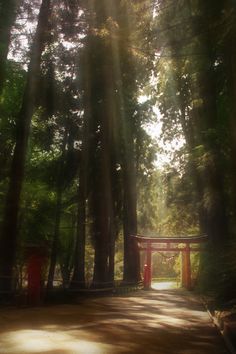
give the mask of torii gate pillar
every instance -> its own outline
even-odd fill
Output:
[[[151,288],[152,270],[152,257],[151,242],[147,242],[146,259],[146,263],[144,266],[144,289],[148,290]]]

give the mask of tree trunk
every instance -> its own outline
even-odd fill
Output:
[[[197,207],[198,211],[198,216],[200,231],[202,233],[206,233],[206,220],[205,214],[202,203],[204,192],[204,183],[202,179],[198,170],[197,163],[196,159],[194,155],[194,148],[200,144],[196,140],[198,135],[194,129],[192,122],[197,120],[197,117],[194,117],[194,110],[192,110],[191,115],[189,110],[187,110],[187,116],[185,112],[187,108],[188,103],[186,102],[185,104],[181,103],[180,108],[181,113],[180,116],[180,121],[186,142],[190,158],[189,162],[191,174],[196,192],[196,200],[194,201]],[[179,90],[181,87],[181,83],[179,83]],[[184,97],[181,98],[184,100]]]
[[[208,155],[202,175],[202,180],[204,181],[205,191],[203,203],[205,207],[206,221],[206,231],[213,247],[217,249],[222,249],[222,246],[226,244],[229,238],[229,227],[227,218],[225,184],[224,174],[222,166],[223,159],[222,154],[223,147],[217,138],[220,133],[218,123],[217,90],[217,82],[214,67],[216,59],[214,52],[215,39],[210,32],[209,27],[209,22],[211,18],[207,2],[201,0],[199,4],[202,14],[202,18],[204,26],[207,30],[204,32],[203,43],[206,53],[205,57],[199,72],[198,79],[200,97],[203,99],[202,109],[199,115],[200,124],[201,142],[204,146],[205,152]],[[206,198],[210,201],[210,205],[205,202]]]
[[[79,182],[78,195],[78,207],[77,214],[76,237],[75,243],[74,260],[74,268],[71,283],[71,287],[77,289],[81,288],[85,288],[86,284],[85,283],[85,251],[86,229],[86,185],[85,187],[86,181],[86,172],[83,170],[86,166],[81,166]]]
[[[10,291],[13,274],[13,270],[15,263],[16,252],[18,239],[18,217],[20,205],[20,198],[24,177],[24,172],[30,128],[31,119],[34,112],[35,101],[38,82],[38,78],[40,70],[41,55],[45,45],[46,39],[46,34],[48,26],[50,13],[50,0],[43,0],[41,6],[38,20],[38,24],[32,49],[26,85],[24,93],[22,105],[17,118],[17,131],[16,142],[13,154],[13,157],[9,179],[10,179],[6,201],[3,223],[0,252],[0,290]]]
[[[235,220],[236,212],[236,64],[236,28],[234,24],[229,32],[225,42],[224,53],[224,60],[226,71],[227,85],[229,100],[229,132],[231,153],[230,160],[232,191],[231,200],[233,208],[234,218]],[[236,15],[236,10],[232,3],[225,1],[228,5],[228,12],[232,12],[231,13],[234,19]]]
[[[71,282],[71,287],[76,288],[83,288],[86,286],[85,271],[85,257],[86,235],[86,231],[87,209],[86,205],[88,196],[88,189],[89,167],[90,141],[90,121],[92,117],[91,112],[91,99],[92,92],[91,87],[92,83],[91,68],[91,49],[89,41],[88,41],[84,59],[82,65],[84,68],[84,80],[83,84],[84,92],[84,104],[85,110],[83,122],[82,135],[82,147],[79,172],[78,204],[77,217],[75,247],[73,259],[74,267]]]
[[[51,290],[53,287],[53,283],[56,265],[59,246],[60,228],[61,213],[62,195],[62,191],[61,186],[58,186],[57,195],[56,207],[55,214],[55,222],[53,238],[52,246],[51,250],[50,263],[48,277],[47,286],[47,290]]]
[[[125,147],[124,153],[123,172],[123,211],[124,245],[124,273],[123,277],[125,282],[131,282],[136,283],[141,280],[140,269],[140,265],[139,252],[136,241],[130,235],[137,235],[137,211],[136,180],[135,163],[134,163],[133,140],[131,136],[126,136],[126,141],[128,142]]]
[[[95,241],[95,250],[94,271],[94,275],[93,280],[94,286],[104,287],[108,281],[109,244],[111,235],[111,226],[113,222],[111,219],[112,200],[111,181],[110,169],[109,148],[107,144],[107,128],[106,126],[107,122],[103,121],[104,124],[101,125],[101,132],[102,136],[101,141],[101,147],[100,166],[98,167],[97,186],[95,186],[96,190],[96,196],[94,201],[95,205],[95,212],[94,216],[95,222],[95,232],[96,236]]]
[[[112,215],[111,218],[110,232],[109,243],[109,256],[108,275],[108,279],[109,283],[113,284],[114,282],[115,261],[115,239],[116,235],[114,227],[114,215]]]
[[[59,248],[60,236],[60,231],[61,211],[62,201],[63,181],[63,177],[65,158],[66,146],[68,134],[67,129],[65,129],[65,130],[62,147],[61,160],[59,163],[59,165],[57,177],[57,184],[56,182],[57,187],[56,194],[57,196],[55,214],[55,223],[54,232],[51,251],[50,264],[49,269],[47,286],[47,290],[51,290],[53,287],[53,283]]]
[[[213,74],[210,72],[211,68],[202,73],[202,78],[201,97],[203,97],[203,110],[202,114],[203,126],[202,132],[203,132],[202,140],[205,150],[208,155],[203,172],[202,177],[205,187],[203,204],[207,218],[206,223],[207,228],[206,231],[213,245],[220,248],[228,240],[228,222],[226,214],[226,203],[225,184],[222,166],[223,157],[221,155],[221,147],[214,137],[211,136],[212,132],[218,133],[217,122],[218,117],[217,113],[215,89],[216,85],[214,81]],[[210,202],[206,203],[207,197]]]
[[[95,36],[91,35],[88,45],[88,51],[89,55],[88,66],[90,73],[90,85],[87,89],[86,113],[90,118],[91,123],[90,130],[90,135],[92,138],[90,146],[91,172],[90,174],[92,186],[92,190],[90,195],[91,207],[91,215],[93,222],[93,238],[95,249],[94,265],[93,284],[94,287],[106,287],[109,280],[109,262],[112,263],[111,259],[109,260],[109,251],[110,239],[113,238],[113,220],[114,216],[113,205],[112,166],[112,159],[111,157],[114,146],[113,134],[114,124],[113,118],[114,114],[111,107],[114,101],[113,78],[113,68],[110,58],[107,54],[110,48],[106,41]],[[101,2],[96,1],[95,6],[98,25],[103,25],[108,17],[105,6],[101,6]],[[97,54],[96,60],[94,56],[94,50]]]

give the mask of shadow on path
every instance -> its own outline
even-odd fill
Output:
[[[170,354],[226,354],[227,352],[222,339],[213,325],[200,302],[191,293],[178,289],[172,290],[162,290],[140,291],[123,297],[105,297],[82,300],[76,305],[61,305],[37,308],[17,309],[4,309],[0,311],[0,354],[32,354],[36,353],[47,354],[111,354],[115,353]]]

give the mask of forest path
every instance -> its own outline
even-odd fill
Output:
[[[164,290],[139,291],[126,296],[102,297],[82,300],[76,305],[59,305],[34,308],[14,309],[0,309],[0,354],[6,354],[106,354],[122,353],[159,354],[224,354],[228,353],[221,337],[216,330],[203,306],[192,294],[180,289]]]

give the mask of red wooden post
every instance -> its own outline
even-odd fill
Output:
[[[31,305],[38,305],[41,303],[42,297],[42,272],[43,266],[45,259],[45,252],[44,248],[33,246],[29,246],[31,247],[27,247],[28,258],[27,263],[28,285],[28,303]]]
[[[185,268],[185,251],[182,250],[181,253],[181,263],[182,267],[181,272],[181,285],[182,287],[186,287],[186,281],[185,277],[186,273]]]
[[[28,300],[30,305],[37,305],[40,303],[41,295],[41,278],[42,258],[38,255],[31,255],[28,261]]]
[[[144,265],[143,281],[143,285],[145,290],[148,290],[149,287],[148,286],[149,281],[148,278],[148,271],[147,264]]]
[[[152,259],[151,242],[149,241],[147,242],[146,255],[146,263],[144,267],[144,288],[146,289],[150,289],[151,287],[152,271],[151,266],[152,268]]]
[[[191,289],[191,267],[190,250],[190,245],[188,244],[186,244],[185,258],[186,268],[186,287],[187,289]]]
[[[182,286],[186,288],[187,289],[191,289],[191,269],[190,250],[190,245],[188,244],[187,243],[185,248],[182,252]]]

